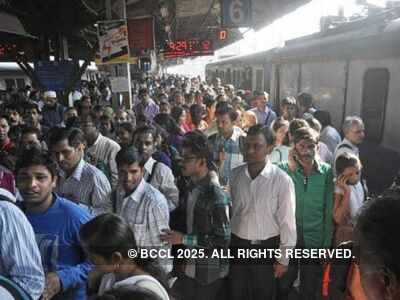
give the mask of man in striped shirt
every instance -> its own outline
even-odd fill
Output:
[[[98,169],[92,165],[88,163],[83,159],[85,143],[83,132],[76,128],[56,128],[52,130],[49,140],[51,152],[56,159],[62,170],[57,186],[57,193],[62,197],[72,200],[77,203],[87,206],[91,212],[95,215],[110,211],[112,206],[110,201],[111,187],[109,182],[105,175]]]
[[[12,194],[3,189],[0,189],[0,275],[4,276],[16,283],[22,288],[35,300],[41,296],[44,288],[45,282],[44,273],[42,265],[40,253],[35,239],[35,235],[31,225],[21,210],[11,202],[17,201]]]

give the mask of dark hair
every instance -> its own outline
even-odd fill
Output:
[[[23,106],[24,110],[25,113],[28,109],[29,110],[35,109],[39,114],[41,113],[38,105],[32,101],[26,101]]]
[[[141,167],[143,167],[146,161],[145,161],[143,157],[136,149],[132,147],[127,147],[129,148],[122,148],[117,154],[115,159],[118,167],[122,166],[122,165],[126,164],[130,165],[136,163]]]
[[[313,98],[311,94],[305,92],[301,92],[297,97],[297,100],[300,106],[307,107],[308,107],[312,106],[313,102]]]
[[[107,213],[98,216],[81,226],[79,235],[84,246],[89,252],[100,255],[107,259],[111,258],[112,253],[119,251],[124,258],[128,258],[128,249],[137,249],[134,234],[128,224],[120,217],[114,214]]]
[[[359,158],[353,154],[346,152],[344,152],[344,153],[337,157],[335,161],[335,165],[336,173],[339,175],[343,173],[345,169],[349,167],[353,167],[359,165],[361,165]]]
[[[132,135],[132,137],[135,130],[135,127],[131,124],[133,123],[128,122],[124,122],[119,124],[118,123],[118,127],[117,132],[120,129],[122,129],[126,131]]]
[[[203,118],[204,112],[202,105],[196,104],[194,104],[190,106],[190,111],[191,119],[193,124],[198,125],[200,124]]]
[[[332,125],[330,113],[328,111],[318,110],[313,114],[316,119],[320,122],[323,128],[327,126],[331,126]]]
[[[130,249],[138,249],[133,231],[123,218],[117,215],[109,213],[105,213],[94,218],[88,222],[81,226],[79,236],[84,248],[90,253],[99,255],[109,260],[114,252],[119,252],[125,259],[129,258],[128,253]],[[139,257],[134,259],[134,261],[140,268],[154,277],[166,288],[167,287],[165,279],[166,277],[162,270],[159,269],[151,259],[144,259]]]
[[[139,96],[143,95],[144,94],[148,94],[148,89],[146,88],[141,88],[139,91]]]
[[[207,106],[205,107],[209,108],[215,104],[216,102],[216,100],[214,96],[208,94],[203,97],[203,103]]]
[[[289,127],[289,133],[293,136],[296,130],[303,127],[309,127],[309,124],[303,119],[294,119],[290,122]]]
[[[296,105],[297,103],[296,98],[292,96],[288,96],[281,100],[281,101],[280,105],[283,106],[292,105]]]
[[[23,126],[21,129],[21,137],[25,134],[36,134],[39,139],[41,136],[41,131],[37,128],[33,127]]]
[[[70,128],[59,128],[55,127],[50,130],[49,135],[49,146],[50,148],[57,144],[58,143],[64,140],[68,140],[68,144],[73,147],[77,147],[80,144],[86,144],[86,142],[84,134],[80,129],[72,127]]]
[[[148,125],[144,125],[144,126],[139,127],[135,130],[134,135],[136,137],[143,134],[148,134],[152,135],[152,136],[154,140],[157,138],[158,132],[157,134],[157,129],[153,126]]]
[[[179,122],[179,119],[183,113],[184,109],[182,107],[178,106],[174,106],[171,110],[171,113],[170,114],[173,119],[177,122]]]
[[[216,107],[216,115],[220,115],[220,116],[228,114],[231,121],[234,122],[238,116],[237,112],[235,111],[231,105],[226,102],[219,102]]]
[[[270,127],[260,124],[256,124],[249,128],[247,135],[247,136],[251,136],[262,135],[265,139],[266,142],[268,146],[274,144],[274,135]]]
[[[53,178],[57,176],[58,172],[58,167],[56,162],[51,158],[50,154],[45,151],[36,148],[32,148],[22,152],[18,159],[16,163],[15,170],[15,175],[23,168],[27,168],[27,167],[40,165],[46,167],[51,174]]]
[[[110,290],[106,291],[103,295],[97,296],[92,300],[125,300],[129,299],[140,300],[161,300],[161,298],[149,289],[144,288],[137,285],[129,285],[125,286],[119,286]]]
[[[4,108],[7,110],[11,110],[16,111],[20,114],[21,114],[23,110],[23,106],[19,105],[16,103],[10,103],[6,104]]]
[[[154,118],[154,122],[159,126],[170,134],[181,134],[181,130],[178,125],[174,118],[173,118],[168,114],[160,113]]]
[[[189,148],[192,153],[197,157],[206,159],[208,163],[209,162],[210,162],[212,158],[212,154],[209,142],[206,136],[201,132],[197,130],[194,130],[194,131],[186,133],[183,140],[182,147],[185,148]]]
[[[104,107],[102,105],[98,105],[98,104],[94,106],[93,109],[94,112],[103,112],[104,111]]]
[[[355,230],[356,243],[362,263],[366,263],[376,271],[381,272],[386,276],[394,275],[397,281],[400,281],[400,261],[397,256],[400,252],[400,242],[396,237],[398,234],[398,228],[400,228],[400,200],[399,195],[392,195],[368,201],[366,205],[362,208],[358,218]]]
[[[302,140],[309,140],[315,143],[318,143],[319,139],[319,134],[313,129],[309,127],[303,127],[296,130],[293,135],[293,142],[296,143],[300,142]]]

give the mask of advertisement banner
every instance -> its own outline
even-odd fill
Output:
[[[151,53],[149,50],[153,50],[155,42],[154,31],[154,17],[146,17],[142,18],[128,19],[128,32],[130,52],[131,56],[140,56]]]
[[[129,58],[128,35],[127,25],[125,20],[114,20],[110,21],[98,22],[98,34],[100,55],[99,64],[108,64],[117,63],[128,62]]]
[[[232,28],[247,27],[251,26],[252,20],[252,11],[251,0],[222,0],[222,27]]]

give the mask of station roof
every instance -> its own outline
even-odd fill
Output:
[[[53,38],[61,34],[67,38],[70,44],[70,53],[72,57],[83,58],[93,56],[97,45],[96,29],[93,25],[98,21],[106,19],[106,13],[105,0],[0,0],[0,12],[17,17],[25,32],[20,31],[19,35],[31,35],[37,37],[39,42],[45,38]],[[217,0],[126,0],[126,12],[128,18],[150,15],[155,16],[156,48],[161,49],[166,40],[191,39],[195,38],[202,39],[211,39],[215,41],[214,45],[216,49],[221,48],[238,40],[242,37],[237,28],[228,29],[228,39],[219,41],[217,34],[221,28],[221,1]],[[252,0],[252,7],[253,15],[251,27],[257,30],[267,25],[282,16],[312,0]],[[122,1],[110,1],[112,8],[112,18],[120,18],[122,9],[121,5]],[[0,17],[0,32],[4,27],[5,18]]]

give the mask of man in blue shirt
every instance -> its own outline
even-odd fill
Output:
[[[79,227],[90,219],[89,212],[70,201],[60,197],[53,193],[56,186],[57,176],[57,165],[46,153],[36,149],[31,149],[24,153],[16,163],[17,186],[23,199],[21,206],[34,230],[39,248],[41,252],[43,268],[46,274],[46,283],[44,293],[44,299],[67,299],[76,300],[86,299],[86,283],[91,266],[84,253],[79,241]]]

